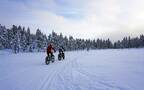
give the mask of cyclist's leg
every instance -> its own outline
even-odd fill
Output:
[[[47,56],[50,57],[50,53],[48,51]]]

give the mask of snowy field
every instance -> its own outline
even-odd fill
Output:
[[[0,51],[0,90],[144,90],[144,49],[127,49],[123,50],[119,49],[120,50],[100,50],[82,51],[66,52],[66,59],[63,61],[58,61],[56,58],[56,62],[52,63],[49,65],[45,65],[44,61],[46,54],[44,53],[25,53],[13,54],[10,52],[4,51]],[[57,56],[57,53],[55,53],[55,56]]]

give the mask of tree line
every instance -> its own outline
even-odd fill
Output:
[[[125,37],[121,40],[115,41],[117,42],[112,43],[110,39],[102,40],[104,39],[92,39],[94,40],[86,39],[76,39],[71,36],[67,37],[68,36],[63,36],[62,33],[58,34],[57,33],[53,31],[52,33],[47,36],[47,35],[42,33],[40,29],[37,29],[35,34],[33,34],[30,32],[30,28],[26,28],[21,26],[17,26],[13,25],[12,28],[8,29],[4,26],[0,25],[0,49],[12,49],[14,53],[22,52],[26,52],[45,51],[49,43],[53,43],[53,44],[56,49],[56,50],[61,46],[62,46],[68,51],[74,50],[78,50],[101,49],[109,49],[109,48],[113,49],[130,48],[140,48],[144,47],[144,36],[143,34],[138,37],[131,38],[129,35],[129,37]]]

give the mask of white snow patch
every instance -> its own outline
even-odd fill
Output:
[[[55,62],[48,65],[45,65],[44,61],[45,59],[46,53],[43,52],[39,53],[25,53],[13,54],[6,51],[0,51],[0,90],[144,90],[144,77],[143,79],[144,73],[144,49],[113,49],[109,49],[107,50],[100,50],[82,51],[66,52],[66,58],[64,61],[60,61],[56,60]],[[58,52],[54,55],[57,57]]]

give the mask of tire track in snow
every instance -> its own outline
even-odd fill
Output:
[[[60,61],[58,61],[58,63],[52,65],[55,67],[50,70],[52,71],[47,71],[51,74],[48,74],[44,80],[42,82],[42,84],[41,84],[39,89],[37,90],[51,90],[51,86],[55,83],[56,79],[57,80],[61,81],[60,85],[56,88],[63,90],[63,89],[66,90],[80,90],[80,89],[82,90],[82,86],[83,88],[84,86],[79,85],[74,82],[74,78],[75,79],[73,75],[73,71],[75,71],[81,74],[82,75],[81,78],[84,79],[86,79],[83,77],[86,77],[90,80],[87,80],[86,84],[88,84],[88,87],[84,89],[91,90],[103,90],[105,88],[107,90],[131,90],[133,89],[126,88],[111,84],[110,83],[103,80],[104,79],[98,79],[101,77],[98,77],[87,72],[83,70],[81,65],[77,63],[78,58],[76,57],[75,59]],[[69,71],[68,73],[68,77],[65,75],[67,71]],[[66,78],[70,78],[72,79],[68,81]],[[98,88],[96,85],[100,86],[102,86]],[[55,89],[54,86],[52,89]]]
[[[74,69],[77,68],[74,64],[73,62],[75,62],[77,58],[77,57],[74,59],[68,61],[70,62],[67,62],[67,66],[64,66],[67,68],[63,68],[65,69],[59,74],[58,75],[60,81],[61,79],[61,83],[62,82],[64,86],[62,90],[80,90],[81,89],[82,90],[80,85],[76,84],[74,80],[75,79],[73,73],[74,75],[73,71],[77,71]]]
[[[77,57],[75,59],[69,60],[68,64],[67,62],[67,67],[63,70],[61,74],[58,74],[59,80],[61,80],[62,84],[63,82],[64,88],[61,90],[84,90],[82,89],[81,89],[81,85],[75,83],[74,79],[75,79],[73,74],[75,74],[72,72],[78,71],[76,69],[77,67],[78,69],[77,64],[73,63],[76,61]],[[88,90],[92,90],[92,86],[90,84],[90,88],[89,86]],[[96,89],[100,90],[97,88],[93,88],[93,90],[98,90]],[[65,75],[68,74],[67,76]],[[86,83],[88,83],[87,81]],[[90,80],[89,81],[90,83]]]
[[[96,79],[100,77],[97,77],[88,73],[89,72],[84,71],[81,67],[77,62],[76,60],[75,64],[77,65],[77,71],[83,75],[84,75],[90,79],[88,80],[93,80],[91,82],[98,82],[98,83],[103,85],[107,87],[109,87],[105,89],[109,90],[109,88],[116,88],[114,89],[116,90],[118,89],[113,86],[102,83],[100,80]],[[93,87],[94,90],[97,89],[101,89],[100,88],[96,88],[95,85],[95,83],[93,83],[93,86],[91,83],[91,87]],[[119,89],[117,90],[122,90],[120,89]],[[93,88],[91,88],[91,89],[92,89]],[[112,89],[110,89],[110,90],[111,90]]]
[[[71,63],[73,68],[73,67],[75,72],[77,72],[80,76],[79,76],[80,78],[83,79],[83,81],[85,81],[85,85],[84,82],[79,87],[80,90],[84,90],[82,88],[85,88],[86,90],[101,90],[99,88],[94,88],[91,79],[89,79],[89,77],[87,79],[84,74],[81,73],[78,71],[78,68],[79,68],[77,61],[78,59],[75,60]],[[85,86],[86,85],[86,86]]]
[[[59,79],[61,80],[64,86],[64,90],[76,90],[75,86],[76,87],[75,85],[74,87],[73,81],[72,68],[73,70],[71,62],[72,64],[73,60],[76,60],[74,59],[70,60],[69,59],[69,63],[68,61],[67,64],[61,74],[58,74]],[[63,90],[63,89],[62,88],[62,90]]]
[[[75,83],[74,80],[75,79],[73,75],[73,71],[75,71],[81,74],[83,76],[79,76],[83,79],[86,79],[83,77],[86,77],[90,80],[87,80],[86,84],[88,84],[88,87],[84,89],[91,90],[104,90],[102,89],[111,90],[131,90],[133,89],[122,87],[121,85],[121,87],[117,85],[115,85],[109,82],[107,82],[101,78],[102,79],[98,79],[101,77],[98,77],[89,73],[82,69],[82,66],[77,62],[78,58],[78,57],[75,58],[70,60],[66,60],[65,62],[65,60],[60,63],[57,63],[56,67],[53,68],[53,70],[51,70],[50,74],[46,77],[42,83],[44,83],[40,86],[39,90],[50,90],[52,85],[53,83],[54,85],[54,81],[57,80],[61,81],[61,82],[58,88],[62,90],[64,89],[65,90],[82,90],[83,85],[82,83],[82,87],[80,83],[80,85]],[[69,71],[68,74],[69,72],[68,76],[65,75],[68,70]],[[67,78],[71,78],[71,80],[65,79]],[[97,87],[97,85],[100,86],[102,87]]]
[[[45,86],[49,86],[50,82],[51,82],[55,75],[58,70],[55,70],[58,68],[54,69],[56,68],[51,68],[50,66],[48,67],[52,69],[49,70],[51,71],[48,71],[48,75],[46,76],[45,77],[43,81],[41,83],[40,88],[39,86],[38,90],[44,90],[48,87]],[[59,66],[59,65],[58,64],[58,66]]]
[[[89,74],[89,73],[82,69],[82,66],[80,64],[78,64],[77,60],[76,60],[73,62],[77,66],[77,69],[76,69],[80,73],[84,75],[89,78],[90,80],[92,80],[93,82],[96,82],[107,87],[108,87],[107,90],[115,89],[114,90],[133,90],[132,88],[129,87],[121,87],[116,85],[112,85],[113,84],[107,83],[106,81],[103,80],[102,82],[102,78],[99,81],[98,78],[101,78],[91,74]],[[96,88],[95,87],[93,88],[95,90],[99,88]],[[93,86],[96,86],[93,84]],[[110,89],[109,89],[110,88]]]
[[[70,61],[68,61],[64,62],[63,60],[63,62],[59,61],[58,61],[56,66],[54,63],[52,70],[51,68],[51,72],[47,71],[51,74],[48,74],[44,80],[43,79],[42,83],[38,89],[39,90],[51,90],[49,89],[54,82],[54,79],[58,77],[58,73],[59,75],[66,66],[68,64],[66,63]],[[56,62],[55,61],[55,63],[56,63]],[[49,66],[49,68],[50,68],[50,67]]]

